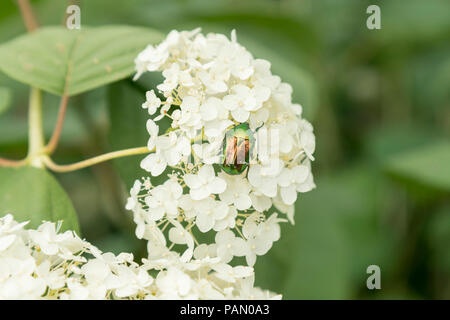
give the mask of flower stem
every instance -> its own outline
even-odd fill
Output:
[[[42,94],[40,90],[36,88],[32,87],[30,92],[29,111],[29,137],[28,158],[32,167],[44,168],[44,165],[42,161],[42,152],[44,144],[44,140],[42,122]]]
[[[27,159],[17,160],[13,160],[2,158],[0,158],[0,167],[19,167],[24,165],[27,163]]]
[[[45,148],[45,153],[48,154],[52,154],[56,148],[58,144],[61,134],[64,121],[68,103],[68,96],[64,94],[61,98],[61,100],[57,121],[55,127],[50,140]]]
[[[154,149],[150,150],[146,147],[139,147],[137,148],[132,148],[108,153],[85,160],[73,164],[63,165],[59,165],[55,163],[48,157],[44,157],[43,160],[48,168],[53,171],[58,172],[68,172],[77,170],[81,169],[103,162],[113,159],[133,155],[144,154],[154,152]]]
[[[18,4],[22,15],[23,20],[28,32],[32,32],[38,28],[38,25],[34,15],[33,12],[32,8],[28,0],[18,0]]]
[[[36,20],[31,6],[28,0],[18,0],[18,4],[22,17],[24,23],[28,32],[32,32],[38,28],[38,25]],[[28,158],[20,160],[13,160],[2,158],[0,158],[0,167],[19,167],[28,164],[29,160]],[[30,100],[31,102],[31,97]]]

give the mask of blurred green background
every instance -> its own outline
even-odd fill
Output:
[[[284,294],[285,299],[416,299],[450,299],[450,0],[335,1],[331,0],[271,0],[115,1],[105,0],[71,1],[31,1],[40,25],[63,24],[67,4],[80,4],[82,25],[124,24],[153,27],[164,32],[202,27],[203,31],[228,32],[236,28],[239,41],[257,57],[271,60],[273,72],[294,86],[294,100],[303,105],[306,118],[314,124],[317,141],[316,161],[312,164],[318,189],[298,197],[295,226],[283,225],[281,238],[267,256],[259,258],[256,265],[257,285]],[[147,138],[145,128],[146,114],[140,107],[146,90],[158,82],[158,76],[148,75],[135,84],[127,79],[71,98],[61,143],[53,159],[59,163],[69,163],[112,150],[145,145]],[[135,156],[71,173],[55,175],[71,198],[80,220],[82,235],[105,251],[132,251],[139,258],[146,254],[145,242],[135,239],[131,214],[123,209],[132,180],[146,173],[135,168],[142,156]],[[0,155],[19,159],[27,153],[27,113],[28,87],[0,74]],[[15,1],[3,0],[0,4],[0,43],[26,32]],[[60,99],[50,94],[44,94],[44,120],[47,139],[52,133]],[[372,3],[381,7],[381,30],[368,30],[366,9]],[[368,290],[366,268],[373,264],[381,267],[381,290]]]

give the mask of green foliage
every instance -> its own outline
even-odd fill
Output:
[[[86,91],[129,76],[134,72],[134,58],[146,45],[160,40],[162,35],[154,30],[124,26],[104,26],[106,27],[91,28],[85,27],[81,30],[69,30],[63,27],[44,27],[33,33],[24,35],[4,44],[0,48],[0,69],[14,79],[49,92],[60,95],[64,94],[73,95]]]
[[[267,255],[259,258],[256,264],[257,283],[261,286],[271,288],[276,291],[285,293],[285,299],[345,299],[354,298],[359,288],[354,285],[365,286],[366,268],[375,262],[382,268],[384,276],[388,275],[394,261],[389,246],[394,244],[389,228],[377,223],[377,216],[380,209],[379,202],[386,197],[384,183],[376,171],[367,167],[356,166],[356,168],[316,181],[318,188],[308,193],[300,195],[296,205],[295,226],[285,224],[282,228],[282,236]]]
[[[386,165],[388,171],[416,182],[449,192],[450,190],[450,142],[444,141],[425,146],[393,156]]]
[[[12,213],[17,221],[30,221],[29,227],[36,228],[43,220],[56,222],[63,219],[62,230],[74,230],[79,234],[78,220],[75,211],[69,198],[65,192],[54,178],[44,170],[30,167],[23,167],[18,169],[0,168],[0,216],[8,213]]]
[[[148,139],[148,134],[146,130],[146,123],[148,118],[148,114],[146,110],[140,107],[145,100],[145,93],[141,92],[132,86],[126,80],[109,86],[108,91],[108,107],[111,126],[109,134],[109,140],[112,148],[118,150],[133,147],[146,146]],[[135,180],[147,174],[139,165],[141,161],[146,155],[138,155],[114,160],[114,163],[118,169],[121,176],[125,183],[128,191],[131,188]]]
[[[146,110],[140,107],[145,100],[146,88],[155,88],[158,82],[160,77],[156,72],[145,76],[138,82],[126,80],[108,86],[107,103],[108,101],[109,120],[111,125],[108,134],[108,139],[109,143],[113,149],[121,149],[133,147],[138,147],[147,145],[149,135],[146,129],[146,123],[148,119],[157,115],[149,116]],[[146,155],[139,155],[113,160],[128,190],[132,187],[135,180],[140,178],[149,176],[148,172],[140,168],[140,162]],[[170,121],[166,118],[159,121],[160,133],[164,132],[170,127]],[[152,182],[155,186],[165,181],[165,172],[158,177],[152,177]]]
[[[318,107],[319,99],[317,89],[313,77],[299,66],[296,62],[284,57],[276,50],[266,45],[262,45],[256,41],[254,36],[249,36],[244,33],[239,36],[239,41],[249,49],[254,55],[256,57],[270,61],[272,65],[271,68],[273,73],[280,76],[283,82],[289,83],[293,88],[292,98],[294,103],[300,103],[303,108],[303,112],[302,116],[311,121],[313,120]]]
[[[448,298],[450,295],[450,252],[448,249],[448,245],[450,242],[450,206],[444,206],[432,215],[431,220],[427,228],[427,245],[430,249],[430,262],[433,266],[433,274],[431,279],[433,286],[439,289],[445,293]]]
[[[9,89],[4,87],[0,87],[0,114],[1,114],[9,108],[11,103],[11,93]]]

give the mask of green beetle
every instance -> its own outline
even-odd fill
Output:
[[[226,132],[223,147],[223,162],[220,167],[227,173],[231,175],[237,175],[242,173],[248,166],[253,148],[255,139],[253,133],[246,122],[233,127]]]

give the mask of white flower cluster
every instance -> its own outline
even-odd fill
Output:
[[[187,263],[193,258],[218,259],[226,265],[236,257],[244,257],[248,266],[253,267],[257,256],[265,255],[280,236],[280,222],[289,221],[294,224],[294,205],[298,192],[308,192],[315,187],[310,165],[315,148],[315,138],[312,125],[301,117],[302,106],[292,103],[292,87],[271,73],[269,61],[255,58],[237,42],[235,32],[231,33],[231,40],[220,34],[203,35],[198,29],[191,31],[172,31],[162,43],[156,46],[150,45],[136,57],[136,79],[148,71],[161,71],[165,81],[157,86],[158,92],[148,91],[143,106],[152,117],[147,123],[149,137],[148,148],[153,151],[140,164],[153,178],[166,171],[168,178],[164,184],[153,186],[149,176],[136,181],[126,207],[133,211],[137,237],[149,240],[149,256],[162,259],[173,246],[184,246],[181,259]],[[237,141],[238,136],[229,138],[229,133],[243,126],[249,134],[239,139],[248,138],[239,146],[230,144],[226,141]],[[158,121],[166,117],[170,119],[171,127],[164,133],[160,133]],[[208,243],[200,243],[198,235],[207,233],[213,240]],[[244,153],[245,165],[239,165],[236,159],[238,152]],[[231,164],[226,171],[223,164]]]
[[[150,257],[143,260],[141,264],[134,262],[132,254],[122,253],[116,256],[111,253],[103,253],[93,245],[81,239],[73,231],[59,232],[60,225],[45,221],[36,230],[23,228],[28,222],[20,223],[16,222],[11,214],[0,217],[0,299],[258,299],[281,298],[271,293],[254,287],[253,269],[249,267],[232,267],[223,263],[217,258],[207,258],[199,249],[196,253],[197,258],[187,262],[182,261],[177,253],[168,250],[164,258],[154,259]]]

